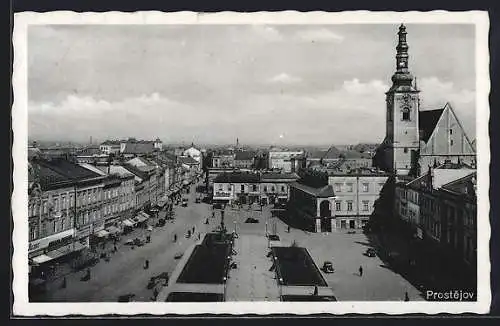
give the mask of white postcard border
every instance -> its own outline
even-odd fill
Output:
[[[357,313],[361,314],[380,313],[394,314],[413,313],[485,313],[489,311],[491,300],[489,246],[490,231],[489,218],[489,168],[490,160],[488,126],[489,116],[489,94],[490,88],[488,38],[489,23],[488,14],[480,11],[458,12],[435,11],[429,12],[375,12],[363,11],[332,13],[322,12],[303,13],[294,11],[246,13],[225,12],[215,13],[201,13],[187,12],[165,13],[157,11],[126,13],[117,12],[95,13],[78,13],[66,11],[43,13],[27,12],[15,14],[13,35],[14,61],[12,82],[14,91],[14,102],[12,110],[13,146],[12,152],[14,164],[13,172],[14,186],[12,198],[12,211],[14,223],[12,240],[14,246],[12,263],[13,273],[14,314],[21,316],[62,316],[70,314],[87,315],[119,314],[124,315],[147,314],[151,315],[210,313],[216,314],[227,313],[238,315],[253,313],[260,314],[285,313],[301,315],[321,313],[340,314]],[[28,104],[27,89],[27,30],[29,25],[58,24],[359,24],[363,23],[396,24],[403,23],[431,23],[438,24],[461,23],[476,24],[476,124],[478,164],[478,244],[477,248],[478,264],[478,302],[317,302],[310,304],[295,302],[271,302],[177,303],[143,302],[123,303],[28,303],[28,239],[27,150],[28,137],[27,126],[27,108]]]

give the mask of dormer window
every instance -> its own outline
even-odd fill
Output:
[[[404,107],[402,110],[402,120],[405,121],[410,121],[410,109],[408,107]]]

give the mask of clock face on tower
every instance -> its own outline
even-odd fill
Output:
[[[402,97],[404,104],[409,105],[411,100],[411,95],[409,94],[404,94]]]

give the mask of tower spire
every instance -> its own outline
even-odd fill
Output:
[[[393,83],[393,87],[402,86],[412,86],[413,77],[408,68],[408,62],[409,56],[408,51],[409,47],[407,43],[406,37],[407,33],[405,24],[401,24],[399,28],[398,37],[398,43],[396,47],[396,71],[392,78]]]

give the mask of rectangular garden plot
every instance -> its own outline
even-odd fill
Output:
[[[177,283],[187,283],[220,284],[224,283],[224,279],[227,274],[229,262],[227,258],[231,252],[231,247],[230,243],[213,243],[209,245],[197,245],[194,249],[191,255],[177,280]]]
[[[308,252],[305,248],[297,247],[275,247],[271,248],[275,265],[275,269],[277,274],[277,278],[284,286],[313,286],[326,287],[327,284]]]

